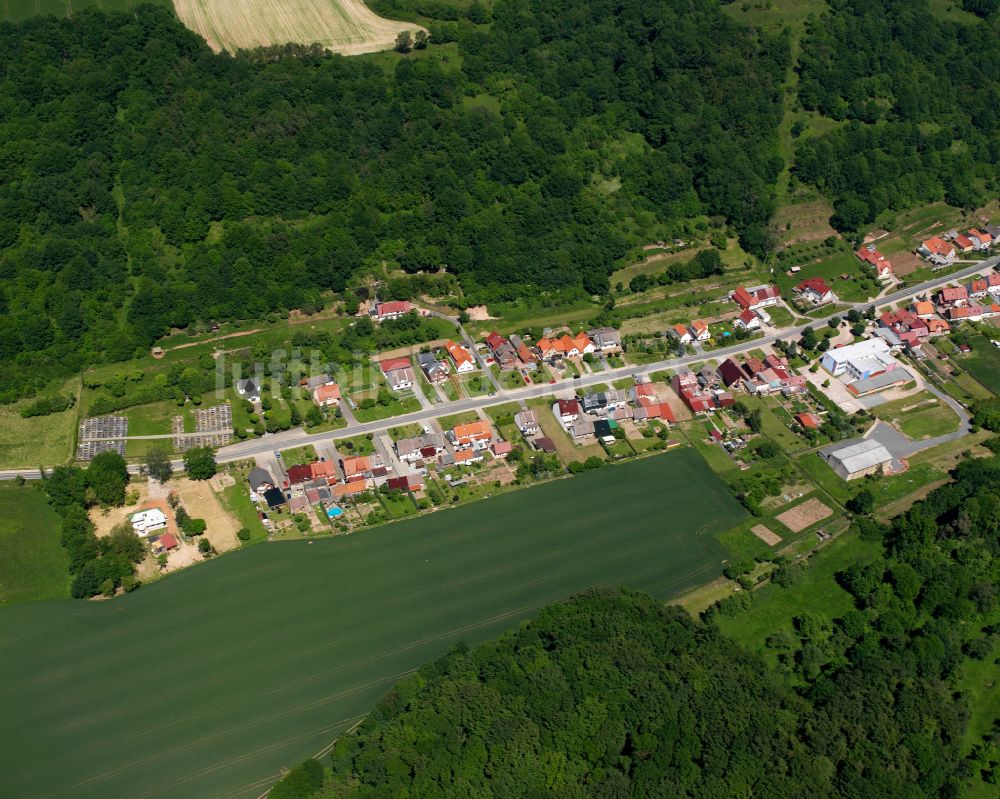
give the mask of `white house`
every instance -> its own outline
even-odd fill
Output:
[[[167,525],[166,515],[160,510],[155,508],[136,512],[131,519],[131,523],[136,534],[142,537],[146,537],[152,531],[165,528]]]

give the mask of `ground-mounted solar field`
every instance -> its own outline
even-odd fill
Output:
[[[104,602],[51,601],[0,608],[0,796],[60,798],[257,797],[281,769],[317,752],[371,708],[393,682],[463,638],[472,644],[507,629],[545,605],[592,586],[626,585],[666,597],[718,576],[725,553],[712,534],[742,521],[745,514],[696,453],[684,449],[334,540],[259,545],[180,573],[124,597]]]

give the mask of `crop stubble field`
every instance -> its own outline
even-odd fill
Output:
[[[332,51],[346,55],[353,55],[391,49],[399,32],[406,30],[416,33],[422,26],[379,17],[360,0],[174,0],[175,12],[185,25],[206,39],[211,49],[232,51],[292,42],[305,44],[318,43]]]
[[[593,586],[627,585],[666,598],[719,576],[726,553],[713,535],[744,520],[744,512],[694,451],[685,450],[606,469],[348,537],[256,546],[165,579],[132,594],[107,602],[59,601],[11,606],[0,611],[0,771],[0,795],[20,797],[257,797],[281,769],[315,753],[369,710],[395,681],[461,639],[475,644],[516,624],[546,604]]]

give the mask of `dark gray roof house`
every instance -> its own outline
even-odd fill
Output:
[[[270,488],[275,486],[273,478],[268,471],[260,467],[255,467],[249,474],[247,479],[251,488],[254,492],[258,492],[261,487]]]

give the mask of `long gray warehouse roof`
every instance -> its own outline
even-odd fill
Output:
[[[829,457],[838,461],[847,473],[851,474],[891,461],[892,456],[884,445],[873,439],[868,439],[830,453]]]

